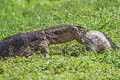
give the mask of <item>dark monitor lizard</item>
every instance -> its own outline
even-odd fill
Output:
[[[94,34],[94,30],[92,33],[91,30],[87,30],[86,28],[80,26],[68,24],[63,24],[61,25],[55,26],[47,29],[36,31],[26,32],[22,32],[8,37],[1,40],[0,41],[0,56],[3,57],[9,57],[22,56],[20,57],[25,56],[29,56],[40,51],[40,53],[48,53],[48,46],[52,44],[56,44],[65,43],[70,41],[75,40],[81,44],[85,45],[88,51],[89,50],[97,50],[98,52],[99,46],[98,48],[99,41],[98,44],[93,38],[92,40],[93,36],[92,37],[90,36]],[[104,38],[105,37],[106,37],[102,32],[98,32],[104,36],[102,37],[107,41],[108,41],[114,44],[112,41],[107,38]],[[105,48],[107,47],[112,48],[111,44],[110,43],[106,45],[107,46],[101,45],[101,47]],[[100,40],[103,42],[104,42],[104,40]],[[100,36],[98,35],[97,35],[98,37]],[[101,36],[100,38],[102,39]],[[97,43],[97,46],[96,44]]]

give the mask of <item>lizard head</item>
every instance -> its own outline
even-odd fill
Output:
[[[83,32],[88,31],[88,29],[84,27],[80,26],[76,26],[79,30],[80,31],[85,31]]]

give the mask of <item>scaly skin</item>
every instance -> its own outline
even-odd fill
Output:
[[[104,48],[113,48],[115,45],[104,33],[99,31],[87,30],[87,29],[80,26],[73,25],[69,24],[64,24],[60,25],[43,30],[29,32],[25,32],[19,33],[15,35],[8,37],[2,40],[0,40],[0,56],[2,57],[6,57],[25,56],[29,56],[33,54],[34,53],[48,53],[48,46],[52,44],[56,44],[65,43],[70,41],[75,40],[81,44],[85,45],[87,50],[96,50],[98,52],[102,52]]]
[[[0,41],[0,56],[3,57],[7,57],[24,56],[28,56],[34,54],[32,53],[36,53],[40,51],[40,53],[48,53],[48,49],[47,49],[49,45],[53,44],[57,44],[64,43],[74,40],[75,40],[82,44],[80,33],[81,35],[82,33],[83,32],[85,28],[79,26],[68,24],[63,24],[61,25],[60,25],[50,28],[43,30],[28,32],[24,32],[16,34],[17,35],[10,36]]]

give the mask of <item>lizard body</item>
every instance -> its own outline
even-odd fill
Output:
[[[47,29],[36,31],[26,32],[22,32],[8,37],[3,39],[4,40],[0,40],[0,56],[2,57],[6,57],[25,56],[29,56],[40,51],[40,53],[48,53],[48,46],[50,46],[52,44],[56,44],[65,43],[70,41],[75,40],[81,44],[85,45],[87,50],[94,50],[98,52],[100,52],[104,51],[104,48],[108,48],[110,49],[115,47],[113,46],[116,46],[112,41],[107,35],[100,31],[88,30],[86,30],[86,28],[80,26],[68,24],[64,24],[56,26]]]
[[[68,42],[73,40],[77,40],[79,43],[83,43],[82,42],[80,38],[80,30],[84,29],[84,28],[79,26],[68,24],[63,24],[61,25],[60,25],[50,28],[43,30],[36,31],[26,32],[22,32],[8,37],[2,40],[0,40],[0,56],[3,57],[7,57],[24,56],[29,56],[29,54],[32,55],[32,54],[38,52],[36,51],[41,51],[41,53],[48,53],[48,51],[47,47],[52,44],[58,44]]]

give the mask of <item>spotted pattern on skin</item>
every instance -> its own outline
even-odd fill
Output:
[[[37,31],[25,32],[19,33],[8,37],[3,39],[4,40],[0,40],[0,56],[3,57],[7,57],[24,56],[28,56],[38,52],[43,53],[49,53],[48,50],[48,46],[52,45],[53,44],[58,44],[65,43],[70,41],[75,40],[81,44],[85,45],[86,47],[88,46],[93,47],[94,50],[99,50],[102,48],[100,47],[108,48],[106,47],[111,48],[111,44],[109,43],[113,43],[105,37],[105,33],[104,35],[103,33],[98,31],[88,30],[88,29],[77,25],[67,24],[64,24],[56,26],[46,29]]]

